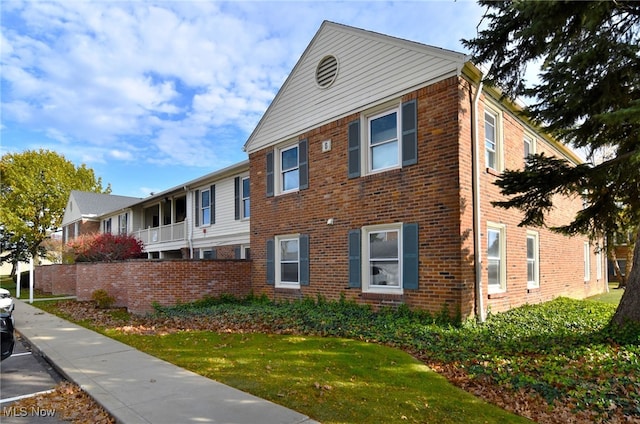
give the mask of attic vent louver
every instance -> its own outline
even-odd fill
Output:
[[[330,55],[324,57],[319,63],[316,70],[316,81],[318,85],[322,88],[326,88],[330,86],[335,80],[337,75],[338,67],[338,63],[336,57]]]

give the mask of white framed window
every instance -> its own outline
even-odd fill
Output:
[[[111,234],[112,230],[112,219],[110,218],[103,220],[103,233],[107,234]]]
[[[362,270],[364,292],[385,293],[402,293],[402,223],[379,225],[363,227],[362,248],[363,253]]]
[[[523,138],[523,156],[525,160],[531,155],[536,153],[536,142],[535,138],[531,135],[529,134],[525,134]]]
[[[596,254],[596,279],[598,280],[602,280],[603,276],[602,274],[603,270],[602,264],[603,260],[602,249],[598,249],[597,253]]]
[[[286,147],[279,150],[279,168],[280,175],[278,180],[279,182],[279,192],[284,193],[299,190],[299,147],[297,143],[296,145]]]
[[[250,218],[250,181],[249,177],[242,178],[241,191],[242,216],[242,218]]]
[[[126,213],[122,213],[124,214],[120,214],[118,218],[119,222],[119,233],[120,235],[124,235],[128,234],[128,214]]]
[[[276,287],[295,288],[299,288],[300,284],[300,250],[299,235],[275,236],[275,260],[276,268],[275,273],[276,279],[275,283]]]
[[[208,225],[211,221],[211,194],[210,190],[201,190],[200,193],[200,212],[199,210],[200,217],[200,221],[201,225]]]
[[[583,252],[584,260],[584,281],[586,282],[590,281],[591,277],[590,270],[590,245],[588,242],[584,242],[583,248],[584,254]]]
[[[539,236],[537,232],[529,231],[528,230],[526,238],[527,267],[527,288],[539,288],[540,284],[539,277]]]
[[[500,113],[495,110],[486,107],[484,117],[485,152],[485,164],[487,168],[497,171],[502,171],[502,142],[501,119]]]
[[[241,254],[241,259],[251,259],[251,256],[250,251],[251,253],[250,246],[248,245],[242,245],[240,250]]]
[[[401,167],[400,107],[395,108],[367,117],[367,154],[368,172],[373,173],[394,168]]]
[[[487,226],[487,254],[488,276],[488,281],[489,293],[503,292],[506,291],[506,227],[502,224],[489,223]]]

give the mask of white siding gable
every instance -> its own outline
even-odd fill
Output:
[[[245,150],[250,153],[296,136],[301,133],[371,105],[448,77],[459,74],[468,57],[462,54],[359,29],[325,21],[320,28],[283,85],[245,145]],[[338,74],[333,84],[327,88],[317,86],[315,76],[317,65],[327,55],[334,55],[338,61]]]

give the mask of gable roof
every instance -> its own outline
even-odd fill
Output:
[[[374,102],[390,99],[445,78],[459,74],[469,57],[464,54],[332,22],[324,21],[245,144],[244,150],[250,153],[297,136],[306,131],[354,112]],[[329,55],[335,57],[337,74],[332,84],[322,88],[316,81],[316,71],[320,62]]]
[[[82,191],[72,190],[65,211],[62,223],[63,226],[80,219],[94,219],[107,212],[125,208],[130,206],[140,201],[140,198]]]

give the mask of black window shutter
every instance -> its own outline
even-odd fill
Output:
[[[274,197],[274,153],[275,152],[271,151],[266,153],[266,179],[267,177],[266,186],[266,197]]]
[[[234,182],[234,206],[235,220],[240,220],[240,202],[241,204],[240,195],[240,177],[235,177]]]
[[[195,225],[197,228],[200,224],[199,225],[200,213],[200,191],[196,189],[195,194]]]
[[[417,163],[417,104],[415,99],[407,102],[403,103],[402,108],[402,165],[405,166],[412,165]]]
[[[266,245],[266,283],[270,285],[275,285],[275,244],[274,239],[268,239]]]
[[[419,256],[418,252],[419,248],[418,233],[418,224],[416,223],[403,224],[403,274],[403,288],[406,289],[414,290],[418,289],[419,275],[418,276],[419,262]]]
[[[216,208],[215,207],[216,203],[215,198],[216,200],[215,193],[215,185],[211,185],[210,188],[210,224],[215,224],[215,212]]]
[[[299,152],[299,190],[308,189],[308,143],[307,139],[300,141],[298,146]]]
[[[356,178],[360,176],[360,120],[349,122],[348,129],[348,178]]]
[[[361,287],[361,231],[357,229],[355,230],[350,230],[348,236],[349,271],[348,286],[351,288],[357,288]]]
[[[237,259],[241,259],[241,248],[239,247],[235,247],[234,250],[234,258]]]
[[[301,286],[307,286],[310,284],[309,267],[309,235],[303,234],[299,236],[299,259],[300,275],[299,279]]]

